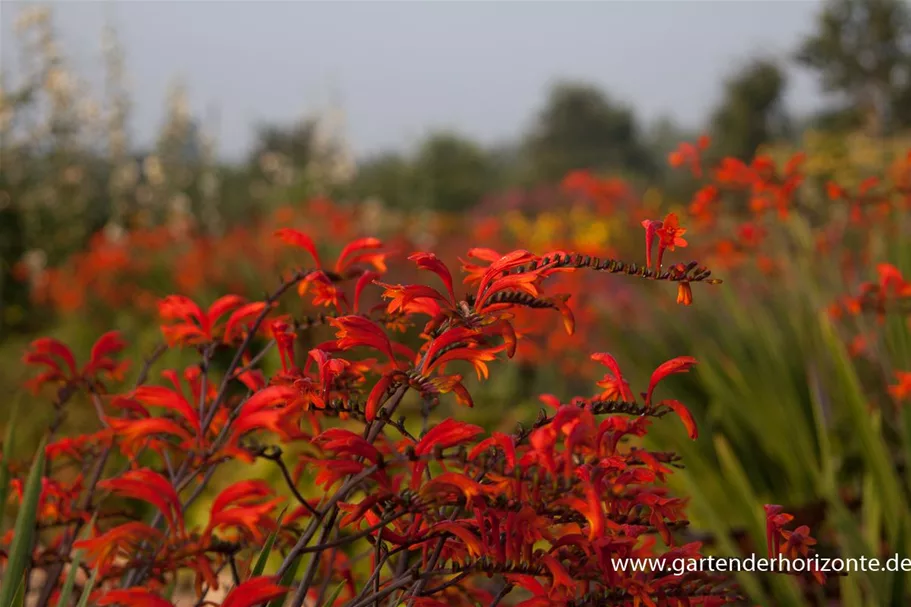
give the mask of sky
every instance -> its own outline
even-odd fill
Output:
[[[515,139],[530,125],[545,99],[548,86],[560,79],[578,79],[598,85],[617,101],[631,105],[645,123],[666,116],[691,129],[702,124],[722,93],[723,81],[754,55],[786,59],[813,26],[821,1],[658,0],[521,2],[517,1],[261,1],[58,1],[52,4],[54,21],[73,70],[93,87],[102,81],[101,30],[106,23],[114,23],[125,50],[134,107],[131,124],[134,143],[148,145],[163,122],[166,93],[176,78],[187,82],[192,111],[215,129],[221,152],[226,157],[240,157],[251,144],[257,122],[287,123],[332,104],[344,109],[346,139],[358,155],[411,148],[433,129],[454,129],[488,145]],[[813,76],[794,67],[786,102],[791,110],[803,114],[819,106],[820,94]],[[15,74],[16,46],[13,22],[19,9],[38,2],[0,2],[2,69]]]

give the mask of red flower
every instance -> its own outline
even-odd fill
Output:
[[[682,142],[675,151],[671,152],[667,160],[671,166],[676,168],[687,164],[694,177],[701,178],[702,174],[701,160],[700,156],[701,152],[708,148],[710,141],[709,137],[702,135],[697,141],[695,145],[688,142]]]
[[[651,268],[653,267],[652,260],[652,253],[655,240],[657,237],[658,229],[662,227],[663,223],[661,221],[649,220],[642,220],[641,225],[646,229],[646,267]]]
[[[256,543],[262,543],[265,539],[264,534],[275,528],[275,523],[269,516],[280,502],[282,498],[272,498],[273,491],[263,480],[239,481],[225,488],[215,499],[211,507],[209,522],[203,533],[203,538],[206,542],[215,529],[234,528],[246,534]]]
[[[101,376],[119,380],[129,363],[118,362],[111,356],[120,352],[127,345],[118,331],[110,331],[101,336],[92,347],[89,360],[81,369],[77,369],[76,361],[71,350],[61,342],[52,338],[44,337],[34,340],[22,359],[24,363],[31,365],[39,365],[47,367],[46,371],[29,380],[26,384],[36,394],[43,385],[49,383],[70,384],[82,381],[97,382]]]
[[[354,240],[344,247],[338,257],[334,266],[334,273],[340,275],[344,274],[360,263],[368,263],[374,267],[376,271],[382,273],[386,271],[385,258],[387,254],[378,251],[383,245],[381,241],[375,238],[368,237]],[[310,237],[297,230],[289,228],[284,228],[275,232],[275,235],[288,244],[304,249],[310,253],[318,270],[324,270],[314,243]]]
[[[682,236],[687,230],[679,226],[678,219],[675,213],[670,213],[665,218],[661,225],[657,227],[656,233],[659,238],[657,265],[657,269],[661,270],[663,254],[665,250],[675,251],[675,246],[686,247],[688,243]]]
[[[905,371],[895,371],[894,374],[899,383],[889,386],[888,390],[891,396],[897,401],[905,400],[911,397],[911,372]]]
[[[399,367],[399,363],[393,350],[393,346],[385,332],[374,322],[364,317],[350,315],[328,320],[337,329],[335,345],[342,350],[347,350],[357,347],[367,347],[378,351],[386,355],[394,366]]]
[[[251,607],[278,599],[286,595],[291,588],[278,585],[275,578],[271,576],[265,576],[249,579],[235,587],[229,592],[220,607]]]
[[[698,362],[695,358],[688,356],[682,356],[674,358],[663,363],[654,371],[651,377],[646,395],[646,403],[650,405],[653,392],[658,383],[669,375],[687,372]]]
[[[596,353],[591,355],[591,359],[601,363],[608,367],[610,374],[606,374],[603,379],[595,384],[606,389],[600,396],[600,398],[607,400],[620,400],[632,402],[635,398],[628,384],[623,377],[618,365],[614,357],[606,353]]]
[[[780,545],[781,529],[793,519],[792,515],[783,512],[783,507],[779,505],[764,505],[766,516],[767,552],[768,558],[774,558],[780,553]]]
[[[100,482],[99,486],[124,496],[145,501],[155,506],[174,529],[182,534],[185,533],[181,503],[175,490],[169,481],[155,471],[148,469],[139,469],[127,472],[119,477]]]
[[[792,531],[786,530],[781,530],[782,538],[786,541],[781,551],[790,558],[807,557],[810,547],[816,544],[816,540],[809,535],[809,526],[803,525]]]
[[[678,291],[676,303],[688,306],[692,304],[693,300],[692,288],[689,282],[683,281],[678,283]]]
[[[190,299],[179,295],[169,295],[159,302],[158,309],[162,322],[161,329],[169,345],[194,345],[210,343],[219,340],[219,333],[222,337],[221,340],[227,343],[237,338],[243,322],[250,320],[260,314],[265,307],[263,302],[246,303],[240,296],[228,295],[220,298],[213,303],[206,312]],[[230,316],[223,327],[218,324],[219,320],[230,311]]]

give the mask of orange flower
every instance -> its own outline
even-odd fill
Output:
[[[676,246],[686,247],[688,243],[682,236],[687,230],[679,226],[677,214],[669,213],[661,224],[656,230],[656,233],[659,238],[657,265],[660,272],[664,250],[674,251]]]
[[[642,227],[646,229],[646,267],[652,268],[652,252],[658,229],[663,225],[661,221],[651,220],[646,219],[641,222]]]
[[[595,384],[606,389],[600,396],[601,399],[610,400],[616,399],[631,402],[635,400],[634,396],[627,381],[623,377],[616,359],[611,355],[607,353],[595,353],[591,355],[591,359],[605,365],[609,370],[602,380]]]
[[[189,298],[181,295],[170,295],[159,301],[159,315],[162,321],[161,330],[167,342],[171,345],[195,345],[209,343],[217,339],[217,334],[223,331],[222,341],[228,342],[238,335],[244,322],[249,321],[261,313],[265,306],[263,302],[246,303],[245,299],[236,295],[229,295],[219,298],[205,311]],[[230,316],[223,327],[219,324],[219,320],[230,311]]]
[[[679,226],[678,218],[676,214],[670,213],[665,218],[657,232],[660,238],[660,245],[671,251],[675,250],[675,246],[686,247],[688,242],[681,237],[687,230]]]
[[[896,371],[895,374],[898,383],[894,385],[890,385],[888,388],[890,395],[897,401],[908,399],[911,395],[911,372],[907,371]]]
[[[233,588],[227,595],[222,603],[222,607],[250,607],[280,598],[287,594],[290,588],[278,585],[276,577],[264,576],[249,579]]]
[[[695,145],[688,142],[683,142],[679,144],[678,148],[669,154],[668,161],[671,166],[676,168],[688,164],[693,177],[702,178],[701,152],[708,148],[710,144],[710,140],[708,136],[702,135],[697,141]]]
[[[781,536],[785,539],[785,543],[782,547],[782,552],[791,558],[806,557],[809,552],[809,547],[817,543],[815,539],[809,535],[809,526],[803,525],[792,531],[786,530],[781,530]]]
[[[687,306],[691,305],[693,301],[692,289],[690,283],[684,281],[678,283],[677,303]]]

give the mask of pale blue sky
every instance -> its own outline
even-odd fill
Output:
[[[148,144],[162,121],[165,94],[172,79],[179,76],[189,83],[191,103],[197,115],[218,107],[220,147],[227,156],[238,156],[251,141],[252,126],[257,120],[288,121],[335,98],[346,108],[348,139],[359,153],[412,146],[432,128],[454,128],[488,144],[514,138],[529,124],[551,81],[562,77],[583,79],[600,85],[613,96],[634,106],[645,121],[667,114],[687,126],[699,126],[720,95],[723,77],[754,53],[786,57],[813,26],[820,0],[790,1],[695,0],[570,2],[388,2],[141,1],[91,2],[75,0],[53,2],[56,23],[77,72],[95,83],[101,76],[100,32],[107,18],[114,20],[125,46],[135,102],[133,133],[135,141]],[[803,112],[819,106],[819,94],[812,76],[795,72],[787,102],[793,111]],[[24,2],[2,1],[3,67],[7,69],[16,63],[12,21]]]

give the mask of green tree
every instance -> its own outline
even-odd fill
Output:
[[[801,64],[818,72],[827,91],[842,94],[849,104],[843,111],[857,114],[872,133],[877,134],[889,126],[904,127],[911,125],[911,27],[911,11],[906,0],[830,0],[820,14],[815,32],[805,40],[797,53],[797,59]]]
[[[568,171],[578,169],[625,171],[642,174],[650,174],[656,166],[643,142],[639,127],[631,109],[614,103],[597,87],[583,83],[563,82],[554,86],[525,143],[528,165],[533,181],[553,181],[561,179]]]
[[[255,141],[246,166],[249,182],[248,187],[249,195],[264,207],[253,209],[256,213],[267,210],[277,204],[284,204],[291,200],[305,199],[313,193],[307,170],[316,155],[314,143],[317,126],[316,119],[304,119],[289,125],[264,124],[257,127]]]
[[[465,210],[477,204],[490,189],[494,176],[494,170],[490,156],[482,147],[467,139],[451,132],[443,132],[430,135],[420,147],[414,161],[414,180],[419,196],[427,207],[450,212],[457,212]]]
[[[782,98],[786,84],[786,77],[782,70],[775,62],[765,59],[757,59],[740,69],[725,82],[723,100],[714,112],[711,121],[712,138],[718,153],[745,159],[752,157],[759,146],[785,134],[787,129],[787,120],[782,103]]]
[[[311,120],[304,120],[291,125],[283,125],[265,124],[257,127],[254,146],[250,156],[250,165],[259,167],[263,157],[269,154],[279,154],[287,159],[291,165],[301,168],[305,167],[311,158],[313,147],[313,140],[316,124]]]
[[[415,205],[415,188],[414,169],[411,162],[402,155],[390,152],[367,159],[359,165],[356,177],[351,188],[353,197],[357,199],[377,198],[388,206],[396,208],[406,208]]]

